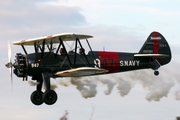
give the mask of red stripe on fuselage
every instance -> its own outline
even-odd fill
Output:
[[[115,72],[121,71],[120,70],[120,60],[118,52],[111,52],[99,51],[98,54],[99,52],[100,63],[101,67],[100,65],[101,68],[109,70],[110,73]]]
[[[159,54],[159,46],[158,33],[156,32],[154,32],[153,37],[154,39],[155,37],[154,42],[154,54]]]

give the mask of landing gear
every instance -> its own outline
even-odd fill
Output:
[[[159,71],[155,70],[154,73],[154,75],[158,76],[159,75]]]
[[[43,99],[44,101],[47,105],[51,105],[55,103],[57,100],[57,95],[55,91],[51,90],[46,90],[43,95]]]
[[[38,105],[40,105],[44,102],[42,97],[43,93],[42,91],[38,92],[40,91],[34,91],[31,95],[31,97],[30,97],[33,104]]]
[[[40,105],[44,103],[43,102],[47,104],[47,105],[51,105],[55,103],[57,100],[57,95],[55,91],[51,90],[46,90],[43,94],[42,90],[41,92],[37,91],[35,91],[32,93],[30,99],[31,97],[31,102],[36,105]]]
[[[57,96],[56,92],[50,89],[50,75],[47,73],[42,73],[42,77],[38,77],[39,80],[36,80],[40,83],[37,85],[37,89],[36,87],[37,90],[32,93],[30,98],[31,98],[32,103],[36,105],[40,105],[44,103],[48,104],[46,105],[51,105],[55,103],[57,100]],[[42,88],[42,84],[44,82],[45,90],[44,94],[41,90]]]
[[[153,62],[151,63],[151,67],[154,71],[155,69],[154,74],[156,76],[160,75],[159,74],[158,68],[162,67],[161,66],[161,65],[158,61],[157,59],[153,58]]]

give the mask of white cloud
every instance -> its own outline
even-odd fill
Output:
[[[18,34],[22,36],[26,36],[23,34],[35,34],[39,35],[40,33],[43,34],[43,33],[47,34],[47,32],[54,30],[59,32],[60,31],[58,30],[63,31],[63,29],[67,30],[68,26],[80,26],[86,24],[86,22],[85,17],[80,13],[81,9],[77,7],[57,6],[53,6],[41,5],[41,6],[31,3],[22,2],[21,4],[15,4],[15,3],[11,1],[12,2],[1,4],[4,5],[4,4],[9,7],[6,7],[2,6],[2,11],[1,9],[0,14],[2,18],[0,22],[1,27],[0,30],[4,32],[0,33],[3,35],[1,41],[3,38],[3,36],[7,36],[11,37],[16,35]],[[22,6],[26,4],[28,4],[28,6]],[[20,39],[27,39],[26,37]],[[53,31],[52,33],[48,33],[50,34],[54,33]]]

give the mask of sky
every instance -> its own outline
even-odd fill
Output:
[[[59,120],[68,110],[67,120],[108,120],[112,119],[117,120],[145,120],[174,120],[179,115],[180,107],[180,76],[178,71],[180,66],[179,49],[180,42],[179,37],[180,25],[179,27],[180,15],[180,9],[179,7],[180,1],[176,0],[115,0],[111,1],[107,0],[85,0],[31,0],[31,2],[22,0],[8,0],[4,1],[0,1],[0,29],[1,33],[0,38],[0,66],[1,75],[0,94],[0,119],[13,120],[25,119],[28,120]],[[138,52],[149,35],[153,31],[158,31],[166,38],[171,48],[172,56],[171,62],[167,65],[163,66],[159,69],[160,75],[155,77],[151,69],[112,74],[100,76],[77,78],[59,78],[51,80],[54,87],[58,95],[58,100],[54,105],[50,106],[44,104],[40,106],[36,106],[31,103],[30,98],[31,93],[35,90],[35,86],[31,86],[32,82],[30,77],[24,83],[21,78],[13,77],[13,86],[11,86],[11,78],[8,69],[4,66],[8,61],[7,42],[11,42],[12,56],[13,60],[16,53],[23,53],[21,47],[12,45],[12,42],[37,37],[67,32],[80,33],[87,34],[95,37],[89,40],[93,50],[101,50],[125,52]],[[34,52],[31,48],[29,52]]]

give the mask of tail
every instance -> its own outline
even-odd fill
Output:
[[[136,57],[150,57],[151,59],[150,58],[151,65],[150,67],[155,70],[156,70],[162,65],[164,65],[170,62],[171,60],[171,51],[168,43],[164,37],[158,32],[152,32],[149,36],[144,44],[140,50],[138,54],[135,54]]]

